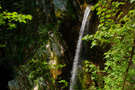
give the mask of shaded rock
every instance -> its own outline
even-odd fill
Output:
[[[17,71],[17,76],[15,77],[16,78],[8,82],[8,86],[10,90],[29,90],[30,89],[32,85],[32,81],[30,80],[28,76],[29,72],[30,71],[26,71],[28,70],[28,66],[26,65],[18,68],[20,69]]]
[[[55,7],[55,10],[59,10],[58,9],[62,10],[66,10],[66,1],[68,0],[53,0],[53,3]]]

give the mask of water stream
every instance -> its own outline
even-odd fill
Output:
[[[75,55],[73,64],[73,68],[71,73],[70,86],[70,90],[74,90],[73,89],[76,83],[77,74],[78,64],[80,60],[80,55],[82,47],[82,40],[85,30],[86,25],[87,27],[87,23],[89,19],[88,19],[90,12],[91,11],[89,6],[87,6],[85,10],[85,12],[83,18],[82,24],[80,29],[78,41]],[[86,30],[88,30],[87,28]]]

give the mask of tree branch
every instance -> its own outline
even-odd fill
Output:
[[[126,80],[129,69],[130,66],[132,62],[133,54],[134,56],[135,43],[135,33],[134,35],[134,39],[132,49],[130,58],[128,63],[128,67],[127,67],[125,76],[123,85],[122,90],[124,90]]]

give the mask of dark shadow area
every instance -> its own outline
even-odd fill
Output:
[[[97,0],[83,0],[83,2],[85,2],[89,4],[90,5],[94,5],[99,1]]]
[[[0,90],[9,90],[8,87],[8,81],[12,80],[13,78],[11,76],[12,72],[4,67],[5,66],[0,65]]]

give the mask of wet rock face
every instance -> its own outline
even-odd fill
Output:
[[[55,9],[56,10],[60,9],[61,10],[66,10],[66,4],[67,0],[53,0],[53,2]]]
[[[82,21],[83,14],[85,9],[87,5],[92,5],[96,4],[98,0],[72,0],[73,5],[75,6],[76,12],[80,22]]]
[[[15,77],[16,78],[8,82],[8,86],[10,90],[29,90],[32,84],[32,82],[29,78],[28,73],[29,75],[28,67],[26,67],[27,65],[23,67],[19,67],[18,69],[19,70],[15,72],[17,72],[17,76]]]
[[[67,75],[66,73],[66,75],[62,72],[68,72],[67,69],[64,71],[63,70],[58,68],[59,64],[69,64],[69,63],[68,59],[63,55],[65,55],[65,51],[66,45],[64,45],[62,41],[59,40],[57,35],[51,32],[49,34],[49,41],[44,45],[45,47],[46,57],[43,57],[48,59],[48,63],[50,66],[50,68],[48,67],[50,70],[50,74],[51,74],[53,79],[56,80],[59,78],[57,77],[63,73],[66,77]],[[36,82],[32,80],[29,76],[32,71],[30,71],[31,66],[28,64],[24,64],[26,65],[20,65],[16,70],[17,75],[16,75],[15,79],[12,80],[8,82],[8,86],[10,90],[32,90],[30,89],[35,90],[39,90],[39,88],[43,88],[46,87],[46,85],[45,81],[42,81],[42,75],[37,76]],[[41,89],[43,90],[45,89]]]
[[[30,72],[28,68],[30,67],[27,65],[23,66],[20,66],[18,69],[18,71],[16,71],[17,73],[16,77],[12,80],[8,82],[8,88],[10,88],[6,90],[39,90],[39,86],[40,88],[40,89],[44,90],[43,86],[44,87],[47,85],[42,81],[42,77],[37,77],[37,81],[34,81],[33,83],[32,79],[29,78],[29,76]],[[5,90],[7,89],[3,89],[1,90]]]
[[[62,17],[61,15],[65,13],[62,12],[66,11],[66,8],[67,0],[36,0],[36,4],[38,8],[39,13],[41,14],[41,12],[43,16],[44,14],[45,19],[45,23],[49,23],[49,22],[53,23],[57,21],[56,20],[57,16]]]
[[[58,77],[61,73],[61,77],[64,77],[64,79],[69,79],[66,77],[69,77],[70,73],[69,67],[70,68],[71,68],[70,63],[71,57],[69,57],[70,54],[68,50],[68,45],[67,47],[66,42],[63,42],[63,40],[58,38],[58,35],[53,33],[52,31],[47,34],[49,34],[49,38],[47,44],[43,45],[45,46],[45,53],[48,54],[44,57],[48,59],[48,62],[50,62],[50,66],[52,66],[52,69],[50,69],[50,73],[52,74],[53,79],[57,80]],[[40,20],[40,21],[45,24],[48,23],[55,21],[55,17],[57,18],[59,17],[55,16],[58,10],[61,14],[62,15],[66,14],[62,11],[66,10],[66,0],[36,0],[36,4],[38,8],[39,11],[38,14],[43,16],[41,16],[42,20]],[[28,71],[29,67],[27,67],[27,62],[24,66],[26,67],[22,67],[21,65],[15,70],[16,74],[15,78],[12,80],[8,82],[8,86],[10,90],[28,90],[32,89],[36,90],[40,86],[39,82],[38,84],[29,79],[29,77],[30,71]],[[67,64],[67,66],[65,66],[63,71],[59,69],[54,68],[56,67],[60,64]],[[44,18],[46,19],[44,21]],[[63,18],[62,20],[64,20]],[[66,76],[65,74],[66,72]]]

